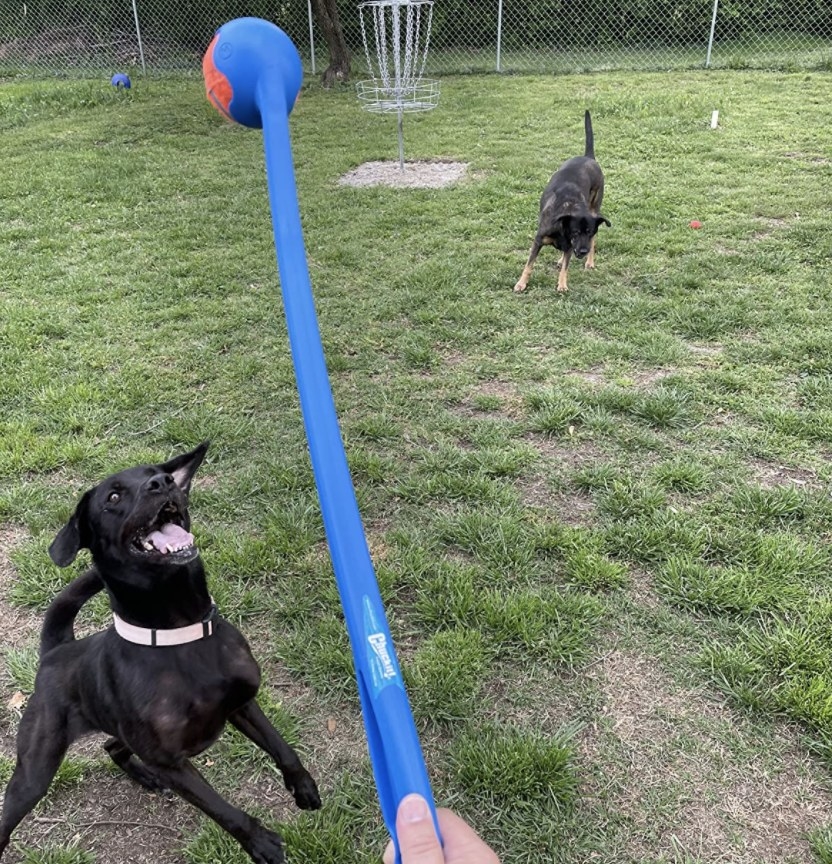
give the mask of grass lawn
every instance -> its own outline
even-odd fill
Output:
[[[440,191],[340,187],[339,176],[368,160],[397,158],[395,122],[362,112],[353,91],[305,88],[290,121],[306,246],[335,399],[367,534],[438,800],[464,814],[509,864],[832,862],[832,593],[829,580],[832,519],[832,233],[827,229],[832,163],[830,75],[734,72],[443,79],[440,108],[405,120],[406,157],[467,161],[469,179]],[[293,864],[377,862],[385,842],[360,722],[347,642],[311,477],[280,302],[260,134],[223,123],[195,79],[141,81],[119,94],[100,81],[0,84],[0,628],[6,667],[0,711],[0,777],[9,776],[20,700],[31,688],[41,610],[77,569],[57,570],[45,551],[83,489],[114,469],[213,440],[192,497],[194,527],[221,611],[243,628],[264,668],[263,706],[305,757],[327,800],[320,814],[299,814],[268,761],[232,731],[196,763],[225,794],[283,831]],[[96,741],[73,750],[48,797],[16,833],[7,861],[34,864],[244,863],[240,850],[185,804],[142,792],[112,770]],[[559,161],[583,151],[583,108],[590,107],[607,187],[595,272],[571,267],[568,295],[557,295],[555,256],[544,248],[525,294],[512,293],[533,237],[540,193]],[[108,612],[98,600],[84,612],[84,627],[104,625]]]

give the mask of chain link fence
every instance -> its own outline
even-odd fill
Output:
[[[504,72],[558,73],[621,69],[668,70],[706,68],[832,69],[832,2],[828,0],[486,0],[435,0],[428,66],[429,74]],[[327,64],[328,52],[314,19],[310,0],[0,0],[0,76],[93,75],[115,71],[144,74],[199,71],[202,54],[216,28],[226,21],[246,14],[273,20],[291,36],[301,53],[308,73],[320,73]],[[346,41],[353,54],[353,77],[360,78],[366,72],[357,1],[338,3]]]

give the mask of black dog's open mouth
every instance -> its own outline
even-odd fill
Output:
[[[149,525],[145,526],[134,538],[131,545],[132,550],[138,554],[157,554],[181,561],[191,560],[198,554],[193,535],[183,527],[184,518],[174,503],[168,503],[159,512]]]

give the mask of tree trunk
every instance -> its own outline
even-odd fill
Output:
[[[322,83],[325,88],[331,87],[335,84],[347,81],[350,73],[350,54],[346,44],[338,13],[337,0],[313,0],[313,5],[319,25],[322,31],[329,50],[329,65],[322,75]]]

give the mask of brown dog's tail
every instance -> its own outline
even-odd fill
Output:
[[[40,644],[40,653],[41,657],[57,646],[74,640],[74,620],[84,604],[104,587],[97,571],[93,568],[76,578],[65,587],[52,602],[46,611]]]
[[[586,157],[594,159],[595,158],[594,147],[594,138],[590,114],[589,110],[585,110],[585,134],[586,138],[585,155]]]

